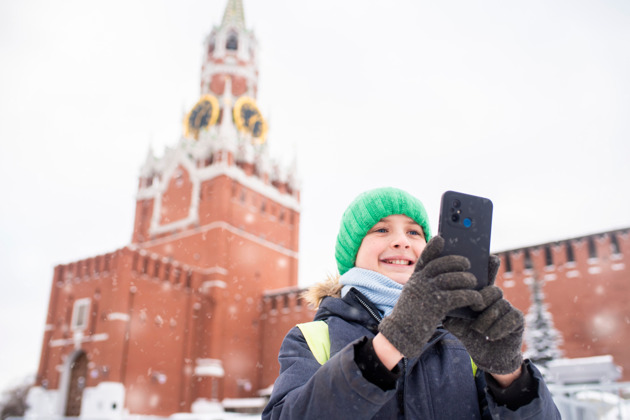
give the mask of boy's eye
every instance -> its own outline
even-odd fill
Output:
[[[413,230],[409,232],[411,235],[415,235],[422,236],[422,233],[421,232],[416,230]]]
[[[375,229],[375,232],[380,233],[386,233],[387,231],[387,229],[385,228],[379,228]]]

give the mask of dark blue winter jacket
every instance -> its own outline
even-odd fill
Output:
[[[362,294],[353,289],[342,299],[333,297],[324,298],[314,320],[327,320],[331,344],[329,360],[321,366],[315,359],[298,327],[291,328],[284,340],[279,353],[280,374],[275,383],[270,400],[263,413],[262,419],[354,419],[445,419],[561,419],[538,370],[527,361],[525,367],[532,373],[538,388],[537,398],[514,411],[496,403],[487,389],[483,372],[473,375],[470,358],[462,344],[446,330],[439,328],[425,347],[420,357],[402,360],[399,365],[402,372],[395,389],[386,391],[366,380],[355,362],[354,345],[365,337],[372,338],[378,332],[379,312]]]

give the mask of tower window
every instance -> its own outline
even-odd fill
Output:
[[[71,327],[72,330],[85,330],[87,326],[88,322],[88,317],[90,305],[90,298],[85,298],[83,299],[79,299],[74,302],[73,309]]]
[[[526,249],[524,252],[524,268],[527,270],[531,270],[533,267],[533,265],[529,249]]]
[[[238,49],[238,38],[236,34],[235,33],[231,33],[228,37],[226,44],[226,50],[230,50],[234,51]]]
[[[596,247],[594,238],[593,237],[589,237],[587,241],[588,242],[588,246],[589,258],[592,259],[596,259],[597,257]]]
[[[510,254],[509,253],[505,253],[504,256],[505,268],[505,272],[508,273],[512,271],[511,260]]]
[[[545,256],[545,260],[546,266],[551,266],[553,265],[553,261],[551,249],[549,245],[546,245],[544,248]]]
[[[567,262],[575,262],[575,258],[573,248],[571,242],[566,242],[565,244],[566,250],[566,254]]]
[[[192,270],[189,269],[186,273],[185,287],[188,289],[190,289],[192,284]]]
[[[618,237],[614,234],[610,234],[610,240],[611,250],[613,255],[620,255],[621,253],[620,247],[617,238]]]

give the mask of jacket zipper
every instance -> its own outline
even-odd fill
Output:
[[[402,387],[399,394],[397,398],[400,411],[403,417],[405,416],[404,399],[404,395],[406,379],[407,363],[407,358],[403,357]],[[359,302],[378,323],[382,322],[382,317],[371,309],[367,303],[362,300],[359,296],[355,296]]]
[[[369,306],[367,303],[362,300],[359,296],[355,296],[356,298],[359,302],[371,315],[379,324],[382,320],[382,316],[381,318],[380,314],[376,314]]]

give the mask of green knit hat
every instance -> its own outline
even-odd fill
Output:
[[[367,191],[359,195],[349,206],[343,214],[335,248],[335,256],[340,274],[343,274],[354,267],[358,251],[363,239],[369,230],[381,219],[390,215],[403,214],[411,218],[422,227],[426,240],[429,241],[431,237],[429,222],[426,211],[421,201],[406,192],[395,188],[387,187]]]

